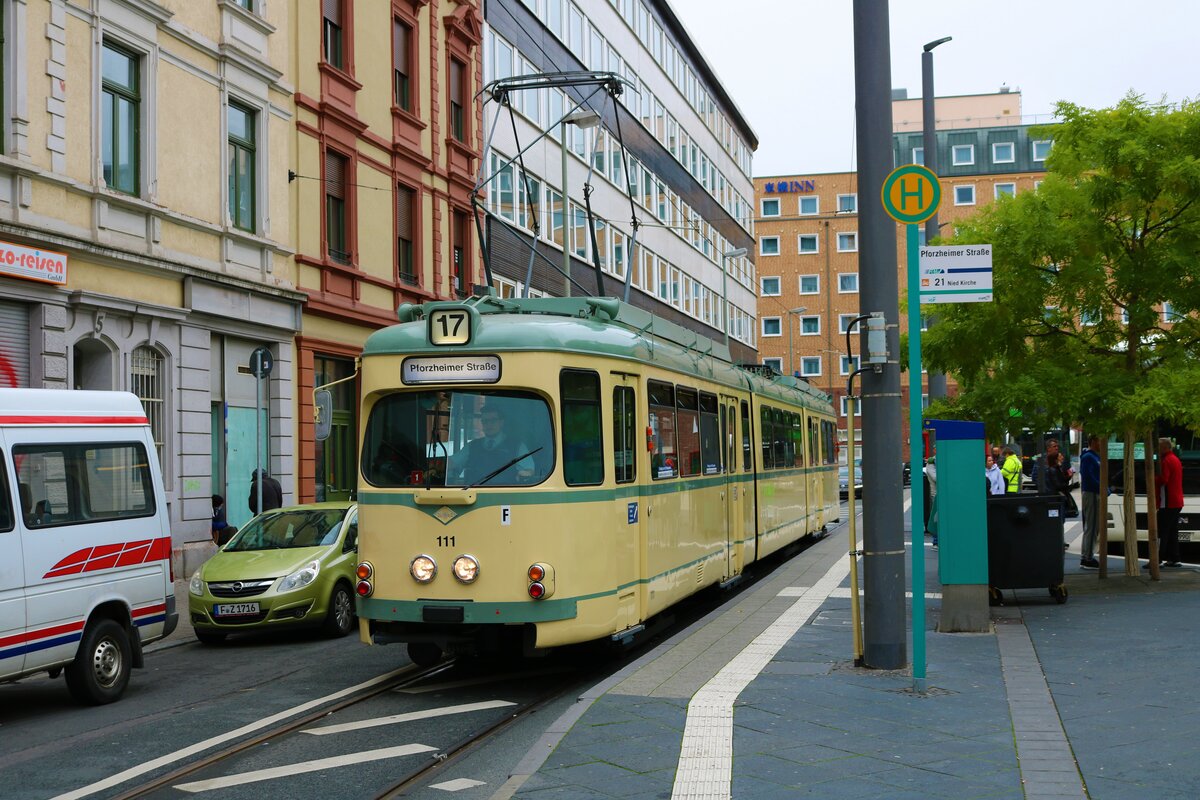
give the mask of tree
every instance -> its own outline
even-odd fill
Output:
[[[1005,427],[1011,409],[1019,410],[1025,423],[1040,427],[1067,418],[1098,432],[1123,432],[1126,444],[1125,497],[1133,497],[1132,442],[1143,440],[1158,417],[1200,427],[1200,319],[1200,102],[1151,105],[1132,93],[1111,109],[1090,110],[1062,101],[1055,112],[1062,123],[1034,130],[1034,135],[1054,140],[1039,190],[1001,199],[958,226],[952,242],[993,244],[994,303],[947,305],[922,345],[929,368],[956,373],[961,394],[938,411],[979,416],[993,429]],[[1127,570],[1137,575],[1136,553],[1127,550]],[[1126,513],[1127,540],[1132,541],[1132,513]]]

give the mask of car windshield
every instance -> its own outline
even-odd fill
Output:
[[[532,392],[476,390],[427,390],[391,394],[380,399],[373,407],[368,418],[362,456],[363,475],[370,484],[381,487],[448,487],[533,485],[544,481],[554,468],[554,440],[549,407],[545,400]]]
[[[347,509],[335,508],[321,509],[299,509],[270,511],[256,517],[246,524],[225,547],[225,551],[250,551],[327,546],[337,541]]]

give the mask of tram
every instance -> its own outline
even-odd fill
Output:
[[[652,617],[705,587],[737,580],[747,565],[823,528],[839,516],[835,417],[829,396],[795,379],[743,369],[731,363],[727,346],[612,298],[503,299],[483,295],[463,301],[400,306],[400,324],[378,331],[366,341],[360,362],[361,407],[357,605],[361,638],[369,644],[406,643],[414,663],[431,664],[445,653],[518,648],[527,655],[559,646],[608,638],[621,642],[636,635]]]

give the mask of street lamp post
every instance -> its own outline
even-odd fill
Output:
[[[786,315],[788,319],[788,354],[789,376],[795,377],[793,340],[792,336],[794,326],[792,317],[807,311],[807,307],[799,307],[786,310]]]
[[[727,270],[726,261],[731,258],[736,258],[744,256],[748,253],[747,247],[738,247],[723,254],[721,262],[722,276],[721,305],[722,327],[724,335],[724,342],[727,348],[729,343],[728,327],[727,275]]]
[[[952,37],[944,37],[924,45],[922,60],[923,157],[924,165],[936,175],[938,171],[938,164],[936,140],[935,99],[932,50],[942,44],[952,40]],[[929,399],[946,397],[946,377],[944,373],[928,372]],[[939,235],[939,226],[936,210],[925,222],[925,239],[927,244]],[[920,376],[914,376],[918,392],[920,388]],[[910,378],[910,392],[914,381]]]

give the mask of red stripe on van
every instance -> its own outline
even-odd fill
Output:
[[[133,609],[132,614],[133,618],[137,618],[163,612],[166,610],[166,604],[160,602],[143,608]]]
[[[148,419],[144,416],[80,416],[62,415],[55,416],[15,415],[0,416],[0,424],[17,425],[77,425],[81,424],[102,425],[148,425]]]
[[[171,554],[171,537],[162,537],[154,540],[146,540],[84,548],[69,555],[56,564],[42,578],[97,571],[119,566],[135,565],[169,559]]]
[[[83,629],[85,623],[80,619],[79,621],[46,628],[34,630],[11,636],[0,638],[0,647],[26,642],[37,639],[79,631]]]

